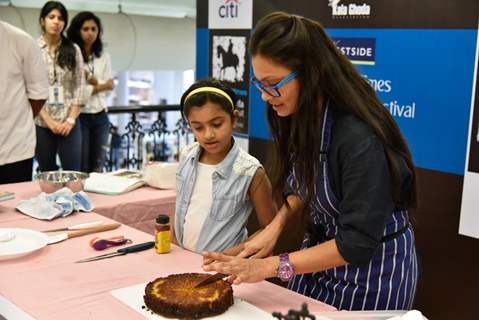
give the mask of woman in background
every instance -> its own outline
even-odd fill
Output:
[[[40,171],[46,171],[57,170],[56,158],[57,152],[61,162],[61,167],[65,170],[80,170],[81,152],[81,132],[80,125],[76,120],[80,112],[80,106],[82,102],[82,91],[84,79],[83,71],[83,61],[80,49],[62,34],[67,25],[68,15],[66,8],[60,1],[47,1],[41,10],[39,20],[43,33],[38,42],[42,52],[42,56],[48,67],[49,91],[48,101],[35,120],[36,126],[37,142],[35,154],[39,164]]]
[[[91,12],[85,11],[77,14],[72,20],[71,25],[67,32],[68,37],[80,47],[83,56],[84,66],[84,71],[87,82],[84,92],[85,106],[81,109],[80,119],[82,131],[82,158],[81,167],[83,172],[102,172],[104,164],[108,141],[109,123],[105,99],[107,93],[111,91],[113,87],[111,64],[109,55],[103,51],[103,43],[101,38],[103,30],[101,20]]]

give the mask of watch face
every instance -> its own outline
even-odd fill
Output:
[[[283,281],[289,281],[293,276],[294,275],[294,271],[290,263],[285,263],[281,265],[280,266],[278,270],[278,277]]]

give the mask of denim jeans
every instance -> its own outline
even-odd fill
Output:
[[[47,128],[36,126],[37,143],[35,153],[39,166],[40,171],[49,171],[58,170],[58,167],[56,163],[56,158],[57,152],[60,159],[62,170],[70,170],[79,171],[81,162],[81,126],[78,120],[68,136],[55,135],[49,128]]]
[[[82,154],[81,167],[83,172],[102,172],[104,167],[106,153],[108,149],[108,143],[109,127],[110,125],[107,113],[104,111],[94,114],[80,114],[81,129],[82,137]]]

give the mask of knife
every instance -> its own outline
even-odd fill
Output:
[[[196,288],[207,285],[208,284],[213,283],[230,275],[221,273],[216,273],[206,277],[206,278],[195,285],[194,288]]]
[[[127,255],[125,254],[143,251],[154,247],[155,246],[155,242],[153,241],[149,241],[151,242],[147,242],[139,244],[134,245],[120,249],[114,252],[84,259],[77,261],[76,262],[76,263],[80,263],[94,261],[108,258],[123,255]]]
[[[114,224],[110,224],[102,225],[90,228],[73,231],[60,233],[52,236],[49,236],[48,243],[49,244],[51,244],[59,242],[68,239],[81,236],[99,232],[113,230],[121,226],[121,224],[119,223],[112,223]]]
[[[53,232],[62,231],[77,230],[86,229],[101,225],[103,224],[103,221],[100,220],[96,221],[95,221],[79,224],[67,227],[60,228],[54,229],[50,229],[42,231],[40,232]]]

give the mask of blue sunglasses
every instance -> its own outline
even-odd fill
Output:
[[[279,91],[280,88],[287,83],[295,78],[299,75],[299,71],[293,71],[283,78],[281,81],[274,85],[265,85],[255,77],[254,76],[251,78],[251,82],[255,85],[258,90],[263,91],[270,95],[271,96],[276,97],[280,97],[281,95]]]

